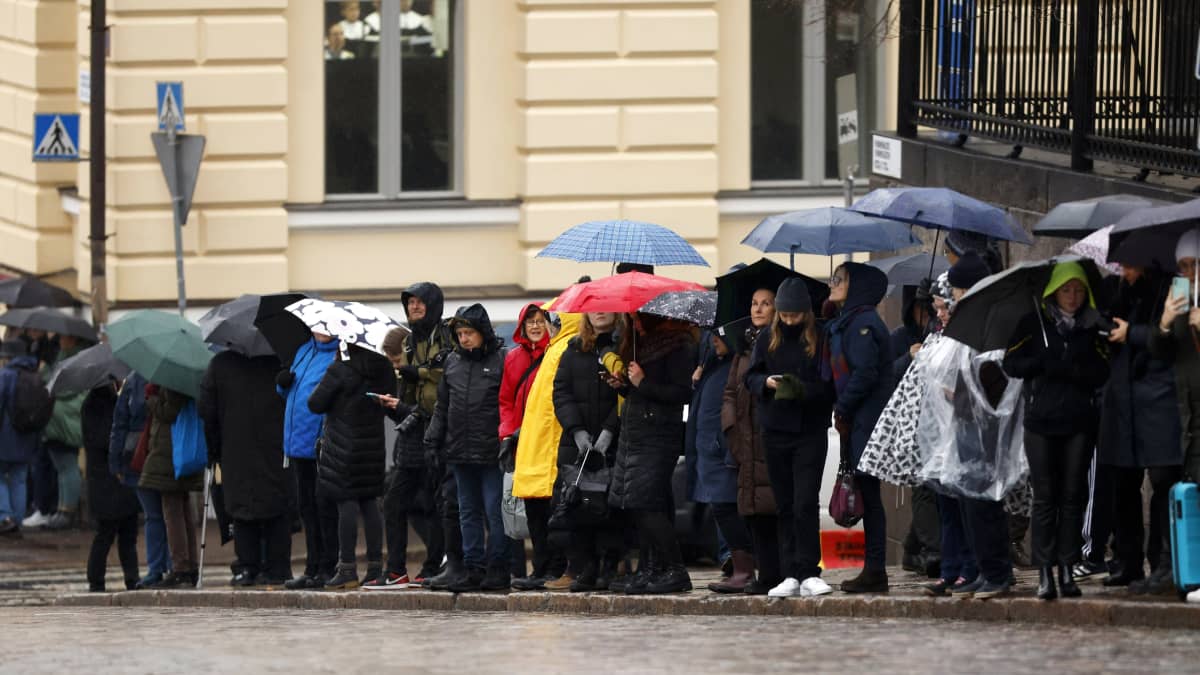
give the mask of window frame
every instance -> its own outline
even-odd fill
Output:
[[[381,33],[379,44],[378,118],[377,139],[378,149],[377,188],[375,192],[330,193],[323,185],[326,201],[333,202],[418,200],[460,198],[465,196],[463,188],[463,159],[465,155],[463,145],[466,42],[463,38],[465,21],[465,0],[454,0],[451,21],[451,56],[454,60],[451,74],[452,118],[451,187],[445,190],[417,190],[403,191],[402,186],[402,140],[401,115],[403,100],[402,82],[403,62],[398,34]],[[380,26],[399,26],[400,0],[382,0],[380,8]]]

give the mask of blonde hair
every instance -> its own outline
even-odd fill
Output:
[[[803,343],[808,358],[815,358],[818,338],[815,319],[813,311],[801,312],[801,323],[805,328],[803,338]],[[776,311],[770,329],[770,341],[768,345],[768,351],[772,353],[783,343],[783,337],[780,325],[782,323],[781,312]]]

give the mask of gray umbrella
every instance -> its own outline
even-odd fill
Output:
[[[205,342],[217,346],[224,347],[249,357],[274,355],[275,351],[254,323],[258,312],[261,295],[245,294],[231,301],[215,307],[199,319],[201,335]]]
[[[927,252],[909,255],[897,256],[868,261],[868,264],[881,270],[887,275],[889,284],[897,286],[918,286],[926,278],[936,278],[949,269],[949,262],[943,256],[933,256]]]
[[[51,376],[47,386],[53,396],[57,397],[68,396],[78,393],[88,391],[104,383],[110,378],[121,381],[129,374],[130,368],[114,357],[108,344],[102,343],[81,351],[58,364]]]
[[[0,316],[0,325],[22,328],[35,329],[62,335],[67,335],[82,338],[93,342],[98,339],[96,331],[87,321],[64,313],[58,310],[49,308],[15,308],[9,310]]]
[[[1127,194],[1116,194],[1096,198],[1060,203],[1048,212],[1032,229],[1035,235],[1082,239],[1098,229],[1114,224],[1122,218],[1136,210],[1167,205],[1171,202]]]
[[[638,311],[642,313],[689,322],[701,326],[712,326],[715,321],[718,294],[714,291],[674,291],[661,294],[643,305]]]

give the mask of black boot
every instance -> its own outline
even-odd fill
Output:
[[[324,587],[327,590],[339,591],[344,590],[352,590],[359,587],[359,579],[357,573],[356,563],[351,562],[347,563],[338,563],[336,575],[328,580]]]
[[[465,567],[461,559],[449,558],[444,571],[429,580],[429,586],[432,590],[443,591],[449,590],[450,586],[459,583],[465,579],[467,572]]]
[[[624,589],[624,593],[630,595],[637,595],[649,593],[647,589],[652,580],[658,576],[658,570],[652,559],[644,562],[639,562],[639,569],[633,576]]]
[[[1083,594],[1074,580],[1071,565],[1067,564],[1060,564],[1058,567],[1058,579],[1060,594],[1065,598],[1070,598],[1079,597]]]
[[[487,591],[508,591],[511,587],[511,577],[507,566],[501,565],[489,569],[480,584],[480,590]]]
[[[889,589],[889,581],[885,570],[872,570],[864,567],[858,576],[841,584],[841,591],[847,593],[887,593]]]
[[[1052,600],[1058,598],[1058,593],[1054,578],[1054,569],[1050,566],[1042,566],[1039,571],[1039,583],[1037,593],[1037,597],[1041,600]]]
[[[686,566],[681,563],[669,566],[661,573],[655,576],[646,587],[646,594],[655,594],[674,593],[691,591],[693,587]]]
[[[1126,587],[1134,582],[1143,580],[1145,576],[1142,566],[1140,565],[1123,565],[1117,573],[1111,574],[1102,581],[1104,587]]]
[[[474,592],[481,590],[481,586],[487,572],[482,568],[471,568],[467,572],[459,581],[450,585],[448,590],[455,593]]]

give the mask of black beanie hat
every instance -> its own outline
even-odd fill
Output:
[[[990,275],[990,270],[988,266],[978,254],[972,251],[962,255],[956,264],[949,269],[948,280],[952,288],[969,289],[981,280]]]
[[[785,279],[780,285],[775,296],[775,311],[793,313],[808,312],[812,311],[812,302],[806,285],[801,278],[792,277]]]

